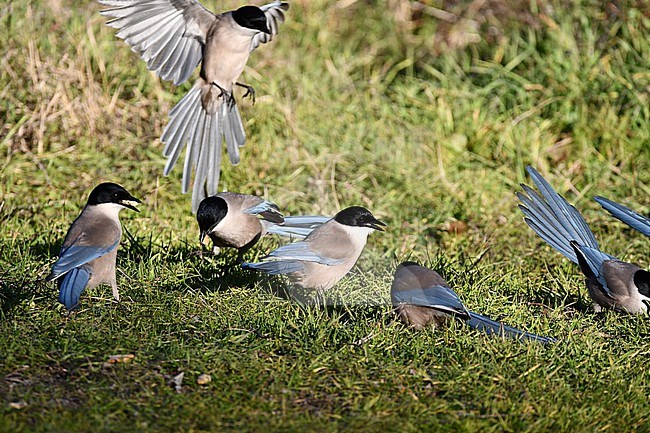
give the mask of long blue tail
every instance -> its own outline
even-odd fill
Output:
[[[522,183],[522,187],[528,195],[517,193],[518,198],[523,202],[518,206],[524,214],[526,223],[544,240],[551,246],[575,263],[579,263],[577,257],[570,243],[572,240],[583,246],[598,250],[599,246],[592,232],[579,212],[554,190],[542,176],[533,168],[529,166],[525,168],[542,194],[541,195]]]
[[[597,202],[613,216],[646,236],[650,237],[650,219],[639,214],[625,206],[602,197],[598,196],[593,199]]]
[[[484,332],[489,335],[493,335],[494,334],[508,338],[516,339],[531,340],[546,344],[556,342],[557,340],[553,338],[545,337],[540,336],[513,328],[502,323],[498,322],[476,313],[469,311],[470,318],[466,323],[473,328]]]
[[[64,276],[60,286],[59,301],[60,302],[65,305],[68,310],[72,310],[78,303],[80,296],[85,289],[90,278],[90,273],[85,268],[81,267],[82,268],[75,268],[70,271]]]

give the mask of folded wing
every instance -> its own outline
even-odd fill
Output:
[[[62,276],[76,268],[80,267],[108,253],[113,250],[118,246],[120,240],[119,237],[114,243],[106,247],[79,245],[72,245],[61,249],[60,256],[53,266],[50,274],[47,278],[48,282]]]
[[[417,288],[409,290],[402,290],[392,291],[393,304],[400,303],[432,308],[453,315],[458,316],[464,320],[469,319],[469,313],[464,306],[456,294],[451,288],[440,285],[437,285],[423,289]]]
[[[242,210],[243,213],[253,215],[258,215],[268,221],[275,223],[280,224],[284,221],[284,217],[280,211],[277,205],[268,201],[264,200],[258,204],[249,208]]]
[[[82,268],[74,268],[66,274],[60,286],[59,301],[65,305],[68,310],[72,310],[77,304],[82,293],[85,289],[91,276],[90,272],[86,268],[80,267]]]
[[[309,235],[313,230],[331,219],[331,217],[321,216],[290,216],[284,218],[284,222],[281,224],[273,224],[268,227],[268,232],[272,234],[289,237],[294,237],[303,238]]]

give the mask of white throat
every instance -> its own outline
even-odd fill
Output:
[[[363,249],[367,242],[368,235],[375,230],[371,228],[367,227],[351,226],[339,223],[341,228],[343,229],[350,238],[354,248],[359,251]]]
[[[98,213],[115,220],[119,221],[119,212],[125,208],[123,206],[115,203],[100,203],[100,204],[89,206],[92,210],[92,212]]]

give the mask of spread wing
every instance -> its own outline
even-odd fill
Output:
[[[177,85],[186,81],[200,61],[208,30],[217,17],[206,9],[197,0],[99,0],[99,3],[110,7],[100,12],[111,19],[106,24],[118,30],[116,36],[124,40],[147,64],[147,68],[166,80],[171,80]]]
[[[286,2],[275,1],[273,2],[259,7],[265,14],[267,21],[267,25],[272,34],[267,34],[263,32],[260,32],[253,37],[251,48],[251,52],[261,44],[269,42],[278,32],[279,26],[285,21],[285,17],[284,13],[289,9],[289,4]]]

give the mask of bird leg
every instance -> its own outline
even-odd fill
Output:
[[[223,98],[226,103],[228,104],[229,108],[232,108],[235,104],[235,102],[234,95],[226,90],[218,84],[213,82],[212,85],[216,86],[221,92],[217,97],[219,98]]]
[[[120,301],[120,297],[116,283],[111,283],[113,295],[115,300],[119,302]]]
[[[237,82],[235,84],[243,88],[247,89],[246,93],[244,94],[242,98],[250,97],[254,105],[256,100],[255,96],[256,94],[255,90],[252,86],[245,84]]]

